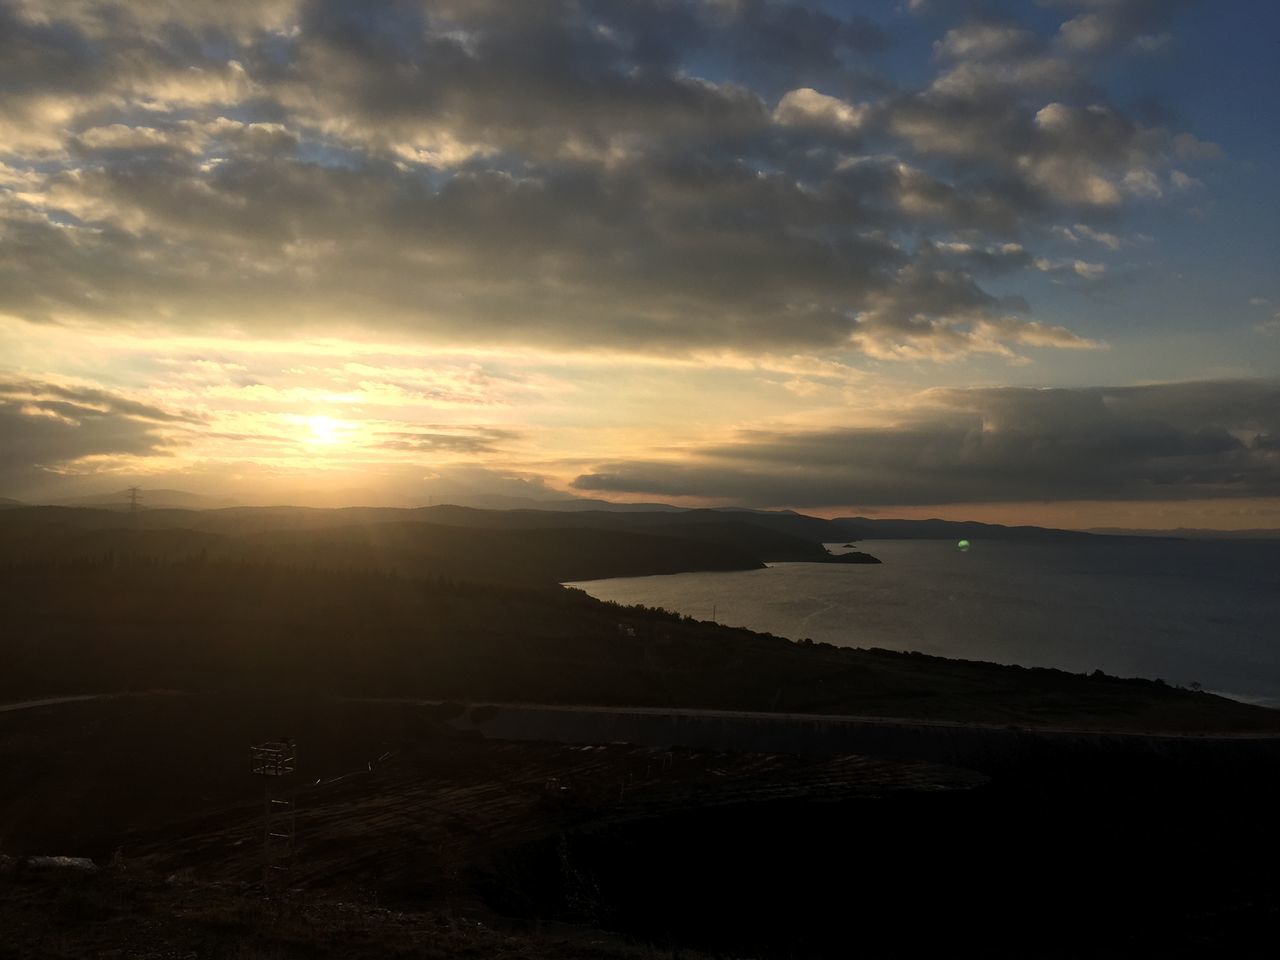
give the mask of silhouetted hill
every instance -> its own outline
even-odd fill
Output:
[[[621,512],[581,511],[569,513],[538,510],[486,511],[449,505],[442,505],[413,511],[432,522],[503,529],[584,527],[615,530],[660,530],[671,536],[680,530],[690,531],[689,535],[705,539],[713,529],[728,530],[730,525],[737,525],[739,537],[746,537],[743,529],[765,531],[773,535],[767,539],[762,533],[760,542],[777,553],[762,557],[767,560],[820,559],[825,551],[816,551],[799,543],[815,545],[844,538],[842,528],[832,521],[786,512],[714,509]]]
[[[1,530],[37,538],[69,530],[126,530],[136,532],[181,529],[234,537],[263,536],[270,532],[335,530],[345,528],[376,527],[384,531],[382,547],[401,554],[408,545],[404,537],[388,534],[396,525],[436,528],[435,540],[449,536],[459,549],[468,542],[484,542],[496,567],[533,566],[533,560],[498,559],[517,541],[510,538],[524,531],[526,544],[539,544],[539,556],[548,556],[558,538],[562,543],[555,570],[567,569],[568,550],[593,559],[589,564],[571,564],[577,572],[565,579],[591,579],[609,576],[653,574],[699,569],[751,569],[764,562],[787,561],[825,562],[831,560],[820,539],[831,532],[829,522],[806,517],[706,510],[671,513],[560,512],[523,510],[499,511],[446,505],[416,509],[370,508],[237,507],[218,510],[147,510],[134,515],[111,510],[40,507],[6,512]],[[655,538],[667,541],[663,550]],[[445,530],[473,533],[446,534]]]
[[[975,539],[1043,541],[1073,541],[1106,539],[1101,535],[1096,533],[1029,526],[1008,526],[969,521],[881,519],[850,517],[833,521],[846,531],[849,539]]]
[[[725,522],[672,523],[647,528],[646,532],[656,535],[700,542],[728,544],[769,561],[794,561],[829,562],[832,558],[821,544],[750,523],[727,519]]]
[[[829,532],[829,521],[795,515],[789,516],[742,511],[696,510],[677,512],[649,512],[619,513],[588,511],[565,513],[532,510],[486,511],[449,505],[444,505],[412,511],[431,522],[479,528],[505,529],[568,529],[572,528],[636,532],[643,531],[661,535],[710,542],[731,543],[768,561],[825,561],[829,556],[821,545],[823,535]]]
[[[471,582],[552,585],[563,581],[709,570],[747,570],[764,566],[757,556],[727,540],[674,538],[636,532],[581,529],[503,531],[406,522],[275,529],[235,534],[173,527],[157,529],[112,526],[82,527],[73,522],[7,524],[0,520],[0,561],[11,563],[30,560],[103,559],[171,561],[197,558],[224,561],[269,562],[331,570],[394,571],[407,576],[443,576]]]
[[[625,511],[524,509],[494,510],[448,504],[417,508],[364,507],[326,508],[289,506],[231,507],[219,509],[152,508],[140,512],[136,518],[123,518],[113,509],[85,508],[71,515],[63,505],[32,508],[43,519],[61,515],[61,521],[88,527],[121,526],[127,521],[146,528],[182,527],[232,533],[264,530],[270,528],[316,528],[401,520],[477,528],[506,529],[561,528],[565,527],[628,530],[738,522],[815,543],[828,542],[845,537],[840,526],[832,521],[795,514],[729,510]]]
[[[1105,540],[1105,534],[1028,526],[1007,526],[966,521],[879,519],[856,517],[828,520],[791,512],[718,509],[670,510],[519,509],[495,510],[448,504],[417,508],[389,508],[375,507],[319,508],[289,506],[241,507],[202,510],[149,508],[133,516],[115,510],[44,507],[6,513],[11,524],[55,522],[89,529],[122,527],[129,523],[138,529],[183,528],[235,535],[285,529],[320,529],[367,524],[407,522],[490,530],[577,529],[649,533],[709,542],[731,543],[766,562],[796,560],[824,561],[826,554],[820,544],[869,539],[970,539],[1052,541]]]
[[[412,578],[385,573],[245,561],[121,559],[9,564],[0,581],[0,698],[19,699],[49,695],[161,688],[197,691],[270,689],[275,693],[326,693],[468,700],[750,709],[984,720],[999,723],[1081,723],[1151,729],[1276,728],[1280,713],[1145,681],[1073,674],[786,640],[655,610],[604,603],[567,588],[468,584],[449,577]]]
[[[1010,540],[1098,540],[1100,535],[1086,532],[1029,526],[1008,526],[967,521],[874,519],[855,517],[830,520],[787,511],[766,511],[722,508],[685,510],[677,513],[646,511],[623,513],[584,511],[568,514],[544,510],[485,511],[449,505],[442,505],[413,511],[434,522],[499,528],[585,526],[608,529],[657,529],[695,528],[732,521],[812,543],[831,543],[862,539],[930,539],[971,538]],[[792,559],[779,556],[765,559]]]
[[[226,497],[214,497],[180,490],[142,488],[139,492],[139,510],[162,509],[205,510],[235,506],[236,500]],[[130,510],[130,492],[127,488],[119,491],[55,500],[53,505],[124,510]]]
[[[544,512],[469,511],[454,507],[415,511],[238,508],[218,511],[156,511],[127,516],[114,511],[48,507],[0,511],[0,686],[14,695],[158,687],[208,689],[271,681],[312,689],[398,695],[878,713],[890,715],[1055,721],[1103,718],[1109,723],[1264,723],[1271,713],[1154,684],[796,643],[659,612],[605,604],[557,585],[562,581],[696,570],[740,570],[761,567],[761,553],[827,556],[818,544],[745,521],[746,513],[617,514],[632,530],[605,524],[606,514],[582,514],[584,526],[548,526]],[[423,516],[454,519],[455,524],[421,522]]]
[[[1179,528],[1163,530],[1150,530],[1119,528],[1094,528],[1088,532],[1110,536],[1182,539],[1195,540],[1280,540],[1280,529],[1253,529],[1224,531],[1206,528]]]
[[[445,502],[474,508],[497,510],[531,510],[565,512],[591,511],[604,512],[680,512],[686,508],[656,502],[622,503],[590,498],[544,499],[494,495],[482,495],[468,498],[451,498]]]

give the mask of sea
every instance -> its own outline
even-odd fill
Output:
[[[1090,541],[1050,542],[971,541],[965,549],[956,541],[926,540],[860,541],[855,548],[880,558],[881,565],[777,563],[761,570],[607,579],[568,584],[602,600],[645,605],[798,640],[805,638],[844,646],[914,651],[946,657],[1154,679],[1202,689],[1280,709],[1280,542],[1102,538]],[[831,553],[845,552],[846,544],[828,544]]]

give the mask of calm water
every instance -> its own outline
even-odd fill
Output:
[[[601,599],[660,607],[701,618],[798,639],[807,637],[840,645],[919,651],[942,656],[1163,679],[1280,706],[1280,543],[1119,541],[1079,544],[976,542],[968,552],[960,552],[953,541],[865,541],[858,547],[881,558],[883,565],[777,564],[765,570],[613,579],[572,584]]]

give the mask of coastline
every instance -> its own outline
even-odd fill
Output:
[[[1171,685],[1214,692],[1241,703],[1276,709],[1280,704],[1280,651],[1268,640],[1273,624],[1280,621],[1280,595],[1274,575],[1280,552],[1271,545],[1183,542],[1172,549],[1156,540],[1074,544],[977,543],[965,553],[949,542],[914,540],[859,544],[882,556],[884,565],[846,568],[780,563],[744,578],[691,574],[663,578],[619,579],[571,584],[600,600],[657,607],[701,619],[711,618],[724,624],[785,637],[863,649],[877,648],[963,660],[1129,678],[1161,678]]]

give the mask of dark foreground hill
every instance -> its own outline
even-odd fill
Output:
[[[729,753],[705,748],[503,742],[461,735],[444,724],[458,706],[288,697],[269,690],[260,696],[139,695],[0,713],[0,930],[0,957],[233,957],[242,960],[455,960],[639,960],[750,957],[772,960],[843,960],[855,957],[974,956],[1012,958],[1269,957],[1280,901],[1270,820],[1280,795],[1274,764],[1224,756],[1108,749],[1106,737],[1094,753],[1037,756],[994,775],[908,759],[860,756]],[[266,889],[261,885],[263,785],[246,771],[247,747],[267,731],[299,738],[295,841],[286,872]],[[98,869],[83,872],[24,859],[47,852],[95,858]]]
[[[17,513],[18,523],[0,526],[0,703],[82,693],[138,693],[0,713],[0,957],[233,957],[262,960],[488,957],[539,960],[723,956],[838,958],[862,956],[1245,956],[1273,930],[1279,904],[1269,818],[1280,795],[1272,765],[1199,751],[1197,764],[1169,745],[1209,740],[1160,736],[1139,761],[1101,734],[1098,753],[1036,758],[999,773],[942,768],[916,757],[794,756],[663,745],[503,743],[445,726],[446,719],[497,715],[493,702],[591,704],[888,716],[993,724],[1002,736],[1037,741],[1057,735],[1018,729],[1033,726],[1227,733],[1280,730],[1280,714],[1163,684],[791,641],[649,609],[604,603],[554,583],[583,564],[760,562],[745,546],[791,546],[784,533],[702,523],[696,535],[589,528],[488,529],[366,517],[268,526],[252,513],[238,530],[110,525],[88,511]],[[299,737],[297,843],[287,884],[265,897],[261,877],[263,784],[246,773],[248,743],[280,734]],[[22,859],[36,853],[94,856],[102,869],[82,875]],[[946,741],[965,728],[918,723]]]

